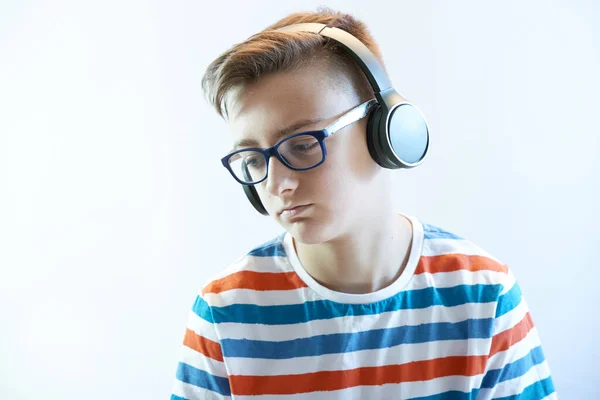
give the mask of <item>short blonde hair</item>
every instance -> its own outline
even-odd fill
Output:
[[[283,32],[274,30],[291,24],[314,22],[341,29],[353,35],[364,44],[378,59],[385,71],[385,66],[378,46],[364,23],[349,14],[338,12],[326,7],[319,7],[316,12],[302,12],[290,14],[244,41],[235,45],[223,53],[210,64],[202,80],[202,86],[206,97],[221,117],[227,118],[227,95],[250,82],[256,82],[262,75],[278,72],[291,72],[315,63],[332,67],[337,74],[331,78],[347,78],[361,99],[365,100],[373,97],[373,90],[357,63],[350,56],[337,42],[312,33],[302,32]],[[339,76],[340,71],[343,76]]]

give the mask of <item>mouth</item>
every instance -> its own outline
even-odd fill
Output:
[[[311,205],[312,204],[309,204],[305,205],[301,205],[290,208],[285,209],[281,211],[279,215],[283,218],[286,219],[296,216],[308,209]]]

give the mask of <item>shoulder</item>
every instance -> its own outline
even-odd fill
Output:
[[[287,274],[291,268],[286,260],[287,256],[283,244],[284,233],[279,235],[254,247],[222,270],[208,278],[201,286],[199,292],[201,297],[211,306],[221,306],[231,303],[234,297],[241,291],[252,291],[261,290],[278,276]]]
[[[424,232],[424,239],[422,256],[416,273],[430,274],[434,275],[451,273],[469,284],[487,284],[498,285],[502,291],[507,284],[511,286],[512,274],[508,266],[497,258],[472,241],[452,231],[436,225],[422,223]]]

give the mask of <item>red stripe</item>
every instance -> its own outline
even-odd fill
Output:
[[[204,337],[199,335],[190,329],[186,329],[183,344],[188,347],[194,350],[199,352],[208,357],[218,361],[223,361],[222,349],[219,343],[210,340]]]
[[[219,293],[236,289],[250,289],[259,291],[276,290],[292,290],[302,288],[307,286],[298,276],[295,272],[277,273],[246,271],[239,271],[217,280],[211,281],[202,291],[202,295],[209,293]]]
[[[465,270],[473,272],[485,270],[508,273],[508,267],[487,257],[478,255],[452,254],[445,254],[434,256],[422,256],[419,261],[415,274],[429,273],[450,272]]]
[[[528,311],[521,321],[511,328],[498,334],[493,337],[489,355],[490,357],[499,352],[507,350],[513,345],[523,339],[534,326],[533,321],[529,312]]]
[[[319,391],[330,391],[365,385],[378,385],[407,382],[424,381],[446,376],[474,376],[484,373],[487,356],[456,356],[429,360],[412,362],[398,365],[392,365],[373,367],[366,367],[349,370],[333,371],[323,371],[311,373],[269,376],[253,376],[233,375],[229,377],[232,394],[237,395],[295,394]]]

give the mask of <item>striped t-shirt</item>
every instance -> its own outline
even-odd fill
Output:
[[[408,264],[398,279],[380,291],[364,294],[352,294],[333,291],[319,284],[303,268],[295,251],[291,235],[285,232],[242,257],[201,288],[189,314],[171,399],[257,399],[337,399],[531,399],[556,398],[553,384],[536,329],[522,294],[509,268],[471,242],[439,228],[422,223],[416,218],[407,215],[412,224],[413,234]]]

